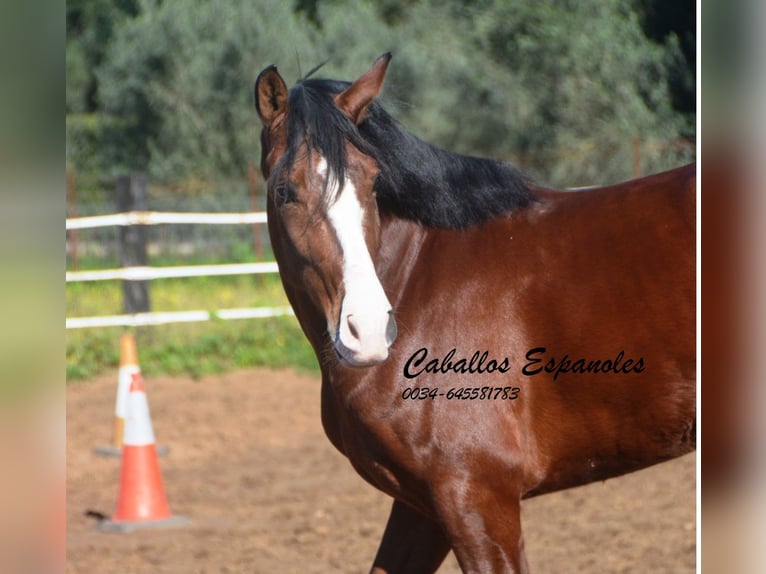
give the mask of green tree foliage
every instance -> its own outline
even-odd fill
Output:
[[[252,85],[259,70],[275,62],[289,83],[323,60],[330,61],[317,75],[351,79],[365,70],[379,53],[394,51],[383,104],[412,131],[427,140],[458,151],[504,158],[520,164],[541,181],[559,186],[609,182],[630,177],[633,139],[643,141],[642,158],[644,172],[676,165],[694,153],[685,148],[669,151],[666,144],[690,133],[689,112],[675,109],[672,83],[685,68],[678,34],[648,39],[645,0],[631,4],[614,0],[560,0],[510,3],[499,0],[408,1],[296,0],[293,4],[272,0],[228,0],[212,3],[193,0],[93,0],[92,8],[69,11],[67,127],[69,161],[79,170],[97,171],[101,178],[136,169],[148,170],[153,178],[167,181],[244,176],[247,162],[258,158],[258,122],[252,107]]]
[[[666,76],[674,109],[681,113],[686,123],[685,131],[692,139],[696,125],[696,14],[692,7],[692,2],[687,2],[660,0],[635,0],[642,27],[648,38],[663,46],[667,68]]]
[[[125,21],[138,13],[138,0],[70,0],[67,4],[67,28],[66,61],[67,84],[66,97],[67,125],[67,159],[79,171],[88,174],[104,172],[108,173],[112,158],[106,151],[119,134],[114,128],[120,118],[112,118],[101,109],[99,98],[99,84],[96,70],[105,63],[105,55],[115,29],[119,28]],[[126,142],[129,148],[136,145],[132,142]]]
[[[509,3],[497,1],[492,9],[476,14],[483,29],[476,39],[513,80],[520,82],[519,108],[513,112],[515,125],[508,125],[516,149],[529,159],[534,170],[543,172],[555,182],[570,182],[574,185],[616,180],[624,176],[632,140],[636,138],[644,142],[666,142],[676,139],[682,124],[672,107],[665,78],[664,55],[661,47],[646,40],[636,13],[620,0],[553,0],[545,3]],[[644,153],[654,169],[667,166],[657,146],[655,154]]]
[[[97,111],[98,105],[97,99],[98,85],[95,75],[96,68],[103,62],[106,50],[115,28],[120,26],[125,18],[135,16],[138,12],[137,0],[69,0],[67,4],[67,111],[76,113]]]

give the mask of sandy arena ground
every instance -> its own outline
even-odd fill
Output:
[[[161,460],[163,479],[173,513],[190,517],[190,525],[173,529],[136,531],[128,534],[107,534],[94,530],[95,519],[85,515],[88,510],[111,515],[117,502],[120,460],[96,457],[92,448],[110,441],[117,375],[67,386],[67,466],[68,574],[367,573],[391,506],[388,498],[365,483],[324,437],[319,418],[319,383],[315,378],[286,371],[249,370],[195,381],[183,378],[153,378],[145,380],[157,442],[171,449]],[[529,561],[533,573],[689,573],[695,569],[695,455],[691,455],[627,476],[526,501],[523,507],[523,521]],[[443,574],[460,572],[452,554],[439,571]]]

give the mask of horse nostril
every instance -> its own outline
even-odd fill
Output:
[[[386,342],[389,347],[392,345],[396,338],[398,333],[397,325],[393,313],[393,311],[389,311],[389,317],[386,329]]]
[[[354,338],[359,339],[359,330],[358,326],[353,318],[353,315],[347,315],[347,321],[350,333]]]

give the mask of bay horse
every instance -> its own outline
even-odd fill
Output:
[[[538,186],[509,163],[455,154],[430,145],[404,130],[377,102],[391,56],[385,53],[354,83],[305,77],[289,90],[274,65],[262,71],[255,82],[255,106],[263,125],[261,168],[267,183],[268,227],[285,292],[318,359],[321,372],[321,418],[327,437],[366,481],[394,498],[392,508],[371,572],[435,572],[451,548],[465,573],[528,572],[520,520],[521,499],[627,473],[692,451],[696,444],[695,165],[616,185],[578,192],[557,191]]]

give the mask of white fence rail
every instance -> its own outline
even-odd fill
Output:
[[[170,224],[251,224],[266,223],[267,219],[265,212],[238,213],[209,213],[134,211],[130,212],[87,217],[71,218],[66,220],[66,230],[74,230],[114,226]]]
[[[167,312],[151,312],[120,315],[66,318],[66,329],[98,327],[159,325],[167,323],[260,318],[292,315],[293,311],[289,306],[225,309],[210,312],[203,310]],[[255,263],[161,267],[137,266],[114,269],[66,272],[66,282],[114,280],[136,281],[169,278],[274,273],[279,272],[276,262],[259,262]],[[88,229],[111,226],[174,224],[261,224],[266,222],[266,212],[236,213],[188,213],[135,211],[123,213],[66,219],[66,230]]]
[[[122,315],[70,318],[66,318],[66,329],[72,329],[98,327],[131,326],[145,326],[184,322],[199,322],[217,319],[222,320],[262,318],[290,315],[294,315],[292,308],[288,306],[269,308],[247,308],[223,309],[213,312],[201,310],[191,311],[141,313],[129,315]]]
[[[145,280],[202,276],[214,276],[273,273],[279,272],[276,262],[260,262],[258,263],[230,264],[160,267],[129,267],[114,269],[83,271],[72,271],[66,273],[66,282],[98,281],[105,280]]]

